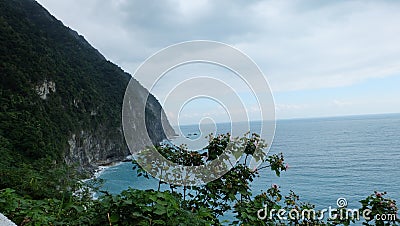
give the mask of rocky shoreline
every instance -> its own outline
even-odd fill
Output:
[[[132,157],[130,154],[123,159],[111,161],[103,162],[98,163],[97,165],[91,173],[91,177],[86,180],[88,180],[98,178],[101,173],[105,170],[109,168],[120,164],[123,162],[128,162],[132,161]]]

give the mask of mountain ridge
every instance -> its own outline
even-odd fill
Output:
[[[2,122],[0,126],[0,152],[4,157],[0,162],[0,188],[16,183],[15,172],[21,171],[21,164],[31,165],[38,162],[73,165],[79,169],[91,171],[100,164],[123,160],[129,153],[122,130],[121,119],[121,112],[124,93],[128,82],[132,79],[137,97],[148,96],[146,104],[146,116],[155,120],[145,120],[153,144],[174,135],[174,130],[170,125],[160,104],[140,83],[119,67],[106,59],[98,50],[93,47],[77,32],[65,26],[34,0],[0,0],[0,73],[1,77],[0,96],[1,100],[0,118]],[[143,148],[142,136],[137,135],[137,149]]]

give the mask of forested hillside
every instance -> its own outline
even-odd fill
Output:
[[[124,92],[131,76],[106,59],[81,36],[76,32],[65,26],[35,1],[31,0],[0,0],[0,74],[1,78],[0,91],[0,156],[0,188],[13,187],[22,193],[46,196],[46,192],[55,189],[61,190],[69,184],[67,177],[75,177],[78,168],[81,172],[92,169],[99,164],[120,160],[129,154],[124,139],[121,124],[121,110]],[[148,127],[155,143],[174,133],[171,127],[167,135],[162,132],[161,123],[162,107],[151,94],[146,114],[155,120]],[[138,97],[147,91],[136,81]]]

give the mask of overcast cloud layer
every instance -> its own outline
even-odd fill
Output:
[[[199,39],[215,40],[237,47],[248,55],[257,63],[268,79],[276,99],[278,117],[284,118],[393,112],[400,112],[400,92],[396,85],[400,85],[400,41],[400,2],[396,1],[237,1],[188,1],[181,0],[161,1],[149,1],[117,0],[113,1],[91,0],[82,1],[74,0],[39,0],[39,2],[66,25],[79,32],[96,48],[109,59],[132,74],[145,59],[162,48],[178,42]]]

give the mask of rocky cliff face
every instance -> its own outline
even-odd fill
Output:
[[[105,163],[124,159],[129,153],[123,135],[121,123],[121,112],[124,93],[131,76],[112,63],[108,61],[80,35],[76,32],[66,27],[36,2],[31,0],[0,0],[0,73],[2,82],[0,87],[1,101],[1,113],[0,140],[10,156],[14,155],[26,162],[44,158],[51,158],[68,164],[86,168]],[[162,108],[154,96],[150,95],[147,102],[145,117],[153,119],[147,121],[148,131],[154,143],[159,142],[175,133],[166,118]],[[136,81],[137,98],[143,98],[149,92]],[[143,148],[142,136],[138,134],[134,138],[138,148]],[[166,126],[166,133],[163,132],[162,125]]]

